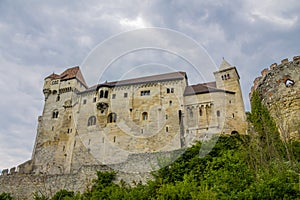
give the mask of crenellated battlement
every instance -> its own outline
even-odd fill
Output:
[[[300,75],[300,56],[294,56],[293,60],[289,61],[288,58],[283,59],[280,64],[275,63],[271,64],[269,68],[266,68],[261,71],[261,76],[257,77],[253,82],[253,85],[249,94],[250,100],[254,91],[258,92],[261,98],[263,103],[266,105],[277,124],[282,130],[280,130],[281,134],[286,133],[290,133],[289,138],[300,138],[299,120],[300,118]]]
[[[251,99],[252,94],[254,90],[256,90],[259,85],[260,83],[261,85],[261,81],[263,81],[268,74],[274,72],[279,71],[277,70],[287,64],[294,64],[299,65],[300,61],[300,56],[294,56],[292,61],[288,61],[290,60],[287,58],[283,59],[280,64],[274,63],[269,66],[269,68],[264,68],[261,72],[261,76],[255,78],[254,82],[253,80],[253,85],[249,94],[249,98]]]

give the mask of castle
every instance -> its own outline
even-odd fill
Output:
[[[212,135],[221,133],[228,134],[239,132],[244,133],[246,129],[246,123],[244,105],[239,81],[240,77],[235,67],[232,66],[224,59],[218,71],[214,72],[215,81],[189,86],[186,72],[175,72],[112,82],[107,82],[88,87],[81,72],[78,67],[69,68],[59,75],[53,73],[45,78],[43,90],[45,101],[43,113],[38,119],[38,124],[36,140],[31,160],[19,166],[19,172],[39,174],[43,173],[52,174],[59,174],[76,173],[82,165],[113,164],[125,162],[129,155],[151,152],[171,151],[189,146],[195,141],[209,139]]]
[[[223,59],[219,68],[214,74],[216,81],[194,85],[188,85],[188,78],[186,72],[175,72],[112,82],[106,82],[88,87],[79,67],[74,67],[67,69],[61,74],[52,74],[44,79],[43,91],[45,100],[42,116],[38,116],[38,125],[36,139],[31,160],[9,170],[5,169],[0,177],[0,191],[13,193],[15,197],[22,198],[32,197],[34,190],[50,196],[60,189],[64,188],[68,190],[84,192],[91,184],[96,175],[95,171],[117,171],[117,181],[123,180],[129,183],[142,181],[146,182],[151,176],[150,172],[162,167],[162,161],[177,159],[184,149],[199,140],[208,140],[216,134],[226,134],[245,133],[247,127],[243,100],[239,81],[240,77],[236,68]]]

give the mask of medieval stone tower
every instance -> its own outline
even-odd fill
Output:
[[[78,67],[74,67],[69,69],[68,69],[59,75],[53,73],[53,74],[45,78],[44,83],[43,92],[45,96],[45,101],[43,113],[39,118],[36,140],[32,158],[34,168],[33,171],[37,172],[62,173],[66,173],[70,172],[70,164],[73,150],[72,147],[73,139],[76,132],[72,118],[72,97],[74,97],[74,93],[84,90],[87,88],[85,81]]]
[[[244,105],[240,83],[240,77],[236,68],[230,64],[224,59],[223,60],[218,71],[214,72],[214,74],[216,82],[216,87],[227,91],[231,91],[234,92],[234,98],[229,100],[225,102],[226,108],[225,112],[227,113],[227,117],[225,126],[234,127],[238,127],[237,131],[240,132],[244,132],[246,129],[247,124],[245,123],[240,123],[246,121],[246,118]]]

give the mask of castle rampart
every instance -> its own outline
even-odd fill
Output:
[[[278,127],[282,137],[290,139],[292,138],[299,139],[300,137],[300,123],[299,125],[300,114],[300,56],[294,56],[292,61],[290,61],[286,58],[281,61],[281,64],[274,63],[267,69],[262,70],[261,76],[256,78],[253,83],[254,84],[249,95],[251,100],[252,93],[257,90],[261,97],[263,104],[267,106]]]

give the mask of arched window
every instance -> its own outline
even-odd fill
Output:
[[[108,98],[108,91],[106,90],[104,94],[104,98]]]
[[[58,95],[56,99],[56,101],[59,101],[60,99],[60,95]]]
[[[110,123],[115,123],[117,119],[117,114],[115,113],[110,113],[108,116],[107,122]]]
[[[199,108],[199,115],[202,116],[203,114],[202,108]]]
[[[166,126],[166,132],[169,132],[169,128],[170,127]]]
[[[58,118],[58,116],[59,112],[56,110],[54,110],[52,114],[52,118]]]
[[[216,115],[217,113],[217,117],[220,117],[220,111],[218,109]]]
[[[142,115],[142,120],[146,121],[147,119],[148,121],[148,113],[147,112],[143,112]]]
[[[170,89],[168,87],[167,89],[167,93],[170,93]]]
[[[99,97],[102,98],[103,98],[104,94],[102,89],[100,92],[100,93]]]
[[[95,116],[91,116],[90,118],[89,116],[88,122],[88,126],[91,126],[96,124],[96,117]]]
[[[223,75],[221,76],[222,80],[224,80],[224,76]]]
[[[227,79],[230,79],[230,75],[228,73],[227,75]]]

